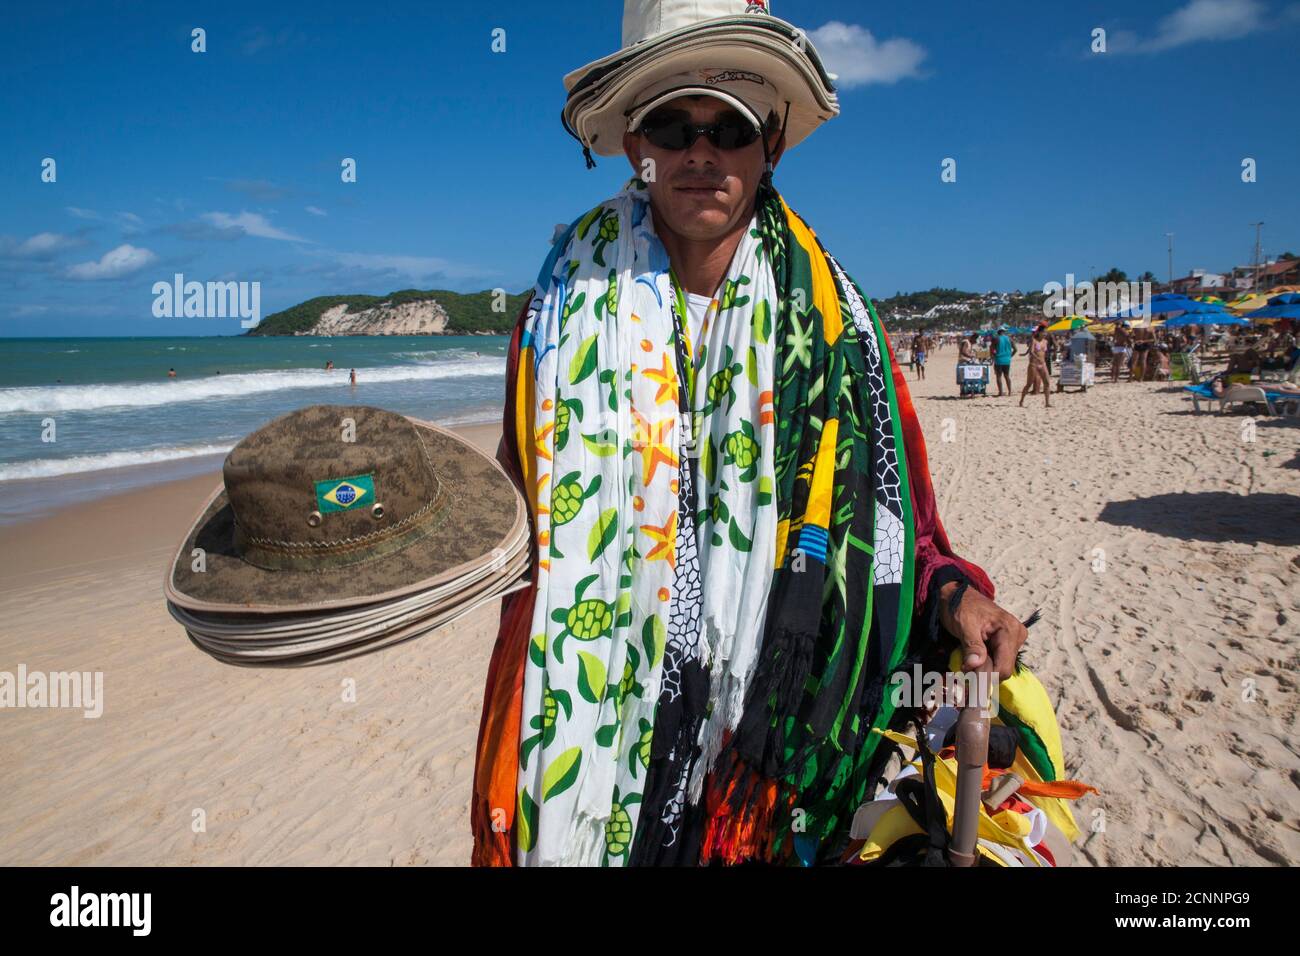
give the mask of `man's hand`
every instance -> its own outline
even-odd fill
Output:
[[[957,637],[962,647],[964,671],[973,671],[982,667],[986,654],[991,655],[993,668],[1003,680],[1011,676],[1017,654],[1027,639],[1027,628],[1015,617],[972,587],[966,589],[954,616],[949,609],[949,599],[958,585],[950,581],[939,590],[941,624],[952,634]]]

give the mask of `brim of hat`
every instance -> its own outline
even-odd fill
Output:
[[[562,115],[565,125],[578,140],[599,155],[612,156],[622,153],[622,135],[629,119],[625,113],[638,93],[666,77],[703,67],[746,69],[760,74],[773,83],[789,107],[788,119],[782,107],[787,149],[803,140],[818,126],[840,112],[835,92],[811,42],[801,52],[792,41],[793,27],[773,17],[750,15],[712,20],[672,32],[588,64],[565,77],[565,87],[571,92]]]
[[[756,115],[750,106],[739,98],[725,91],[701,86],[685,86],[668,90],[635,107],[635,111],[629,116],[625,129],[635,129],[645,117],[658,106],[681,96],[709,96],[724,101],[736,109],[761,132],[763,125],[763,118]]]
[[[476,609],[518,589],[531,586],[528,555],[526,549],[509,567],[417,615],[399,616],[373,622],[369,627],[339,634],[305,633],[291,640],[254,638],[232,639],[217,638],[196,627],[194,618],[170,603],[169,610],[186,629],[187,635],[195,646],[223,663],[251,667],[295,667],[327,663],[371,653],[420,637],[455,621]],[[375,606],[382,614],[393,602],[385,602]],[[201,619],[202,627],[211,627],[211,619]],[[344,610],[333,612],[337,615],[346,614]]]
[[[523,497],[498,463],[466,440],[431,423],[410,418],[427,447],[442,484],[452,499],[429,533],[399,551],[330,571],[267,570],[248,563],[238,556],[233,546],[234,516],[224,489],[219,487],[204,504],[166,571],[165,589],[167,600],[188,611],[245,614],[289,613],[352,607],[393,599],[480,576],[486,567],[512,560],[527,535],[527,511]],[[193,570],[195,548],[203,550],[203,571]]]

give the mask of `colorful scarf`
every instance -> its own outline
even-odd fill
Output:
[[[530,497],[536,518],[535,588],[508,599],[485,693],[473,811],[477,864],[520,864],[664,862],[660,845],[700,847],[686,862],[817,859],[863,798],[878,734],[891,717],[884,681],[907,649],[915,605],[937,566],[956,563],[982,592],[993,593],[981,571],[954,557],[934,511],[923,441],[881,324],[867,299],[772,188],[761,188],[753,223],[737,250],[698,351],[681,339],[684,326],[664,249],[654,233],[645,187],[637,181],[578,221],[556,242],[512,346],[504,460]],[[694,645],[709,697],[674,695],[674,671]],[[696,480],[694,549],[681,539],[684,476]],[[685,348],[691,416],[676,413],[682,390],[673,353]],[[697,563],[703,593],[696,598],[682,569]]]
[[[538,580],[524,687],[518,790],[518,855],[520,864],[622,865],[631,850],[649,763],[668,627],[672,614],[683,432],[676,354],[680,327],[666,253],[655,235],[644,185],[638,181],[588,214],[562,239],[522,345],[534,366],[531,392]],[[724,732],[737,724],[757,652],[776,532],[770,399],[773,348],[753,317],[771,315],[775,298],[769,271],[756,269],[758,239],[747,235],[727,276],[719,316],[686,372],[707,387],[695,389],[694,441],[701,449],[701,498],[711,503],[697,526],[698,564],[706,588],[699,611],[702,644],[711,672],[711,712],[700,732],[716,751]],[[739,594],[756,595],[752,603],[734,600]]]

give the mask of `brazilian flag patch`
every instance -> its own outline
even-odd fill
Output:
[[[343,478],[338,478],[315,482],[315,490],[317,507],[321,514],[351,510],[356,506],[373,504],[376,496],[374,477],[370,474]]]

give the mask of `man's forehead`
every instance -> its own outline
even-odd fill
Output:
[[[672,99],[656,108],[656,112],[661,111],[684,114],[692,119],[705,120],[713,118],[727,112],[735,112],[734,106],[714,96],[700,95],[686,95]]]

